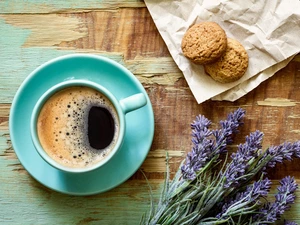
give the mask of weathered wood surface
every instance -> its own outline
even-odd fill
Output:
[[[141,168],[147,176],[157,197],[164,177],[166,150],[170,155],[171,173],[175,172],[180,162],[191,148],[190,124],[198,114],[203,114],[214,122],[213,126],[229,112],[241,106],[247,110],[247,115],[239,136],[236,139],[236,143],[244,142],[244,136],[257,129],[265,132],[264,147],[286,141],[296,141],[300,138],[300,59],[297,55],[290,64],[257,88],[236,102],[219,102],[207,101],[198,106],[182,74],[174,63],[143,2],[138,0],[125,1],[50,1],[37,0],[25,1],[0,1],[0,142],[0,224],[138,224],[142,214],[149,208],[149,194],[147,184],[140,170],[125,183],[106,193],[88,197],[77,197],[60,194],[47,189],[31,178],[20,164],[11,145],[8,127],[9,110],[15,92],[27,75],[38,65],[56,56],[78,52],[83,52],[104,55],[117,61],[129,68],[143,84],[152,102],[155,116],[155,135],[151,151]],[[296,160],[277,167],[271,175],[273,179],[277,180],[288,174],[293,175],[300,183],[300,160]],[[300,223],[300,196],[297,201],[285,217]]]

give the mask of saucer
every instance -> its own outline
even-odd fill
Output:
[[[154,132],[154,118],[152,106],[149,98],[144,88],[137,78],[125,68],[114,61],[104,57],[87,54],[73,54],[56,58],[42,65],[32,72],[24,81],[17,92],[12,103],[9,121],[10,134],[13,147],[19,160],[29,174],[46,187],[59,192],[72,195],[91,195],[101,193],[109,190],[123,183],[135,173],[144,161],[150,149],[153,140]],[[32,111],[35,104],[42,94],[51,87],[56,84],[71,79],[86,79],[100,84],[111,91],[112,94],[119,100],[137,93],[144,93],[148,101],[147,105],[139,109],[126,114],[126,133],[122,147],[107,164],[95,170],[81,174],[73,174],[61,171],[51,166],[43,160],[37,152],[32,142],[30,134],[30,120]]]

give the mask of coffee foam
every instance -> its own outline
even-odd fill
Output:
[[[108,155],[115,145],[118,139],[119,127],[118,117],[114,107],[110,101],[103,95],[94,89],[86,87],[71,87],[59,91],[48,99],[41,110],[38,120],[37,126],[39,139],[42,146],[49,156],[62,165],[75,168],[82,168],[91,166],[105,158]],[[89,141],[87,134],[88,132],[88,115],[90,110],[93,106],[106,108],[112,115],[115,122],[115,134],[111,144],[104,149],[98,150],[91,147]]]

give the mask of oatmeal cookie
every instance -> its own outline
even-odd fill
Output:
[[[213,63],[204,65],[205,72],[211,76],[215,80],[222,83],[227,83],[235,81],[241,78],[245,73],[248,67],[248,55],[243,45],[236,40],[228,38],[227,48],[223,56]]]
[[[182,40],[181,44],[182,52],[188,59],[197,64],[205,64],[213,62],[223,55],[226,49],[227,45],[227,37],[225,32],[216,22],[210,22],[202,22],[194,25],[189,28],[185,34]]]

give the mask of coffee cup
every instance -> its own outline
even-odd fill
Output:
[[[62,171],[72,173],[82,173],[94,170],[104,165],[117,154],[122,145],[126,130],[126,119],[125,115],[146,105],[147,99],[144,93],[137,93],[118,100],[109,90],[97,83],[88,80],[80,79],[71,79],[57,84],[48,89],[37,101],[32,111],[30,128],[32,141],[39,155],[50,165]]]

